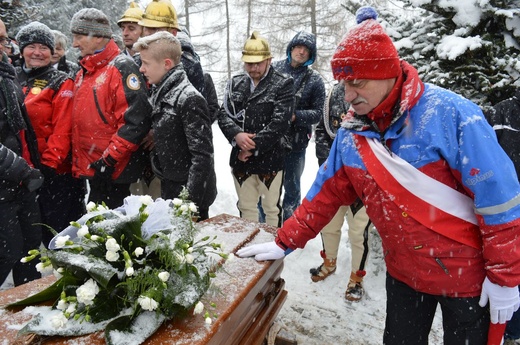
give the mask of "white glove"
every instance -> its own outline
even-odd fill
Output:
[[[503,324],[510,320],[513,314],[520,306],[520,299],[518,287],[503,287],[493,283],[486,277],[483,283],[482,288],[481,296],[479,304],[483,308],[489,302],[490,315],[492,323],[499,323]]]
[[[240,257],[246,257],[255,256],[256,261],[275,260],[285,257],[285,251],[274,242],[269,242],[260,244],[256,244],[241,248],[235,253]]]

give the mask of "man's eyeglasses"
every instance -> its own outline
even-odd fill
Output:
[[[0,44],[5,47],[11,47],[11,44],[12,40],[8,37],[0,37]]]

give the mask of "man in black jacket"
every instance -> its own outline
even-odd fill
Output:
[[[293,111],[294,95],[292,78],[285,76],[270,66],[272,58],[268,42],[255,31],[245,43],[242,58],[246,72],[233,77],[228,83],[223,104],[219,112],[218,121],[221,130],[233,147],[230,158],[231,166],[238,198],[238,207],[242,217],[256,222],[260,218],[257,205],[260,198],[266,217],[266,223],[279,227],[282,222],[282,212],[280,201],[283,178],[285,158],[287,151],[285,136],[288,130]]]
[[[4,282],[12,269],[15,287],[40,277],[40,273],[35,268],[36,262],[24,263],[20,262],[21,258],[31,249],[37,249],[41,242],[41,229],[39,225],[34,225],[40,222],[39,206],[36,200],[36,190],[43,184],[43,176],[40,171],[30,166],[39,167],[39,158],[35,135],[28,118],[23,102],[23,95],[17,82],[14,67],[9,64],[5,53],[0,53],[2,58],[0,62],[0,106],[3,110],[0,114],[0,136],[1,140],[0,151],[0,285]],[[0,36],[5,33],[5,25],[0,21]]]

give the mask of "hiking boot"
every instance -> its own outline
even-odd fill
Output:
[[[335,272],[336,268],[336,258],[332,259],[327,258],[326,255],[322,252],[322,256],[324,260],[322,264],[316,268],[311,268],[310,270],[311,276],[311,280],[314,282],[322,281]]]
[[[348,284],[347,287],[345,294],[345,298],[349,301],[353,301],[356,302],[362,299],[363,296],[365,292],[363,287],[362,286],[362,282],[357,282],[351,279]]]

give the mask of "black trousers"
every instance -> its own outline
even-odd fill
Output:
[[[454,298],[432,295],[418,292],[387,274],[386,284],[387,298],[387,312],[383,343],[387,345],[406,345],[410,344],[419,345],[428,345],[428,337],[438,304],[442,312],[444,338],[444,345],[486,345],[490,319],[488,307],[483,308],[478,305],[480,297],[464,298]]]
[[[70,225],[70,221],[74,221],[78,219],[86,213],[85,202],[86,189],[84,181],[79,179],[74,178],[71,174],[61,174],[50,177],[46,177],[43,185],[38,191],[39,196],[38,200],[41,212],[41,222],[58,232],[63,230]],[[55,236],[47,226],[42,226],[42,242],[46,248],[49,242]]]
[[[40,273],[36,271],[35,265],[40,261],[36,258],[28,263],[20,263],[21,258],[27,256],[27,252],[32,249],[39,249],[41,242],[41,226],[35,224],[40,223],[40,212],[35,192],[22,192],[16,201],[0,203],[0,284],[3,284],[12,268],[13,272],[13,279],[15,286],[17,286],[41,277]]]
[[[97,179],[89,180],[90,191],[88,200],[99,204],[103,202],[109,207],[107,208],[114,209],[123,205],[124,198],[130,195],[130,184],[120,184],[109,181]]]

